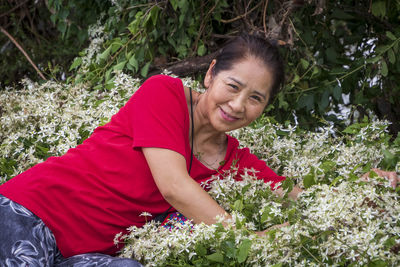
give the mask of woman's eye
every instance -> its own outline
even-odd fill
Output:
[[[253,99],[259,102],[263,101],[262,100],[260,96],[255,95],[250,97],[254,98]]]
[[[229,84],[229,86],[235,90],[238,90],[239,89],[238,86],[237,86],[233,84]]]

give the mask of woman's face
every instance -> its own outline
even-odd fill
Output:
[[[248,125],[261,115],[268,102],[272,83],[272,75],[263,62],[253,57],[248,57],[234,64],[230,70],[221,71],[213,78],[212,70],[215,63],[215,59],[211,64],[204,80],[205,87],[208,89],[205,94],[206,98],[207,112],[210,122],[217,131],[226,132]]]

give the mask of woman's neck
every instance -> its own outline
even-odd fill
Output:
[[[194,136],[197,141],[197,143],[208,144],[220,145],[226,141],[226,135],[224,132],[220,132],[215,129],[210,122],[207,112],[205,112],[206,108],[205,107],[206,103],[205,94],[200,94],[193,100],[193,108],[194,130]]]
[[[206,104],[206,99],[202,98],[205,95],[199,95],[195,100],[193,107],[194,129],[193,137],[194,139],[194,143],[192,149],[195,156],[200,161],[209,168],[213,169],[217,169],[225,157],[227,146],[227,138],[225,133],[217,131],[212,125],[205,110],[204,104]]]

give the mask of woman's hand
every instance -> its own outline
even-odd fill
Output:
[[[292,190],[288,195],[292,200],[297,200],[299,194],[304,190],[302,189],[296,185],[295,185]],[[282,188],[279,188],[274,191],[277,195],[283,197],[285,193]]]
[[[386,171],[384,171],[380,169],[375,168],[370,170],[374,171],[378,176],[385,178],[390,181],[390,183],[391,187],[396,188],[397,184],[400,183],[400,178],[397,174],[396,172]],[[363,181],[369,181],[369,176],[370,172],[366,173],[361,177],[362,182]]]
[[[277,229],[291,225],[288,223],[290,222],[284,222],[286,223],[274,225],[270,227],[263,231],[257,231],[256,234],[261,237],[266,235],[265,234],[269,231],[275,229]]]

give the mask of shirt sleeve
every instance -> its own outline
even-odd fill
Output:
[[[182,82],[178,79],[163,75],[157,75],[148,79],[134,95],[132,100],[133,140],[133,148],[148,147],[155,147],[169,149],[177,152],[185,156],[185,148],[188,137],[188,114],[186,100],[183,87]]]
[[[281,182],[286,179],[284,176],[280,176],[274,172],[271,168],[268,167],[265,161],[258,159],[258,157],[251,153],[249,149],[248,148],[245,148],[241,149],[241,154],[240,158],[238,162],[240,167],[239,174],[243,174],[243,170],[246,168],[247,169],[254,169],[257,171],[256,175],[259,179],[263,179],[265,183],[269,182],[273,182],[271,184],[271,189],[274,189],[276,184]]]

